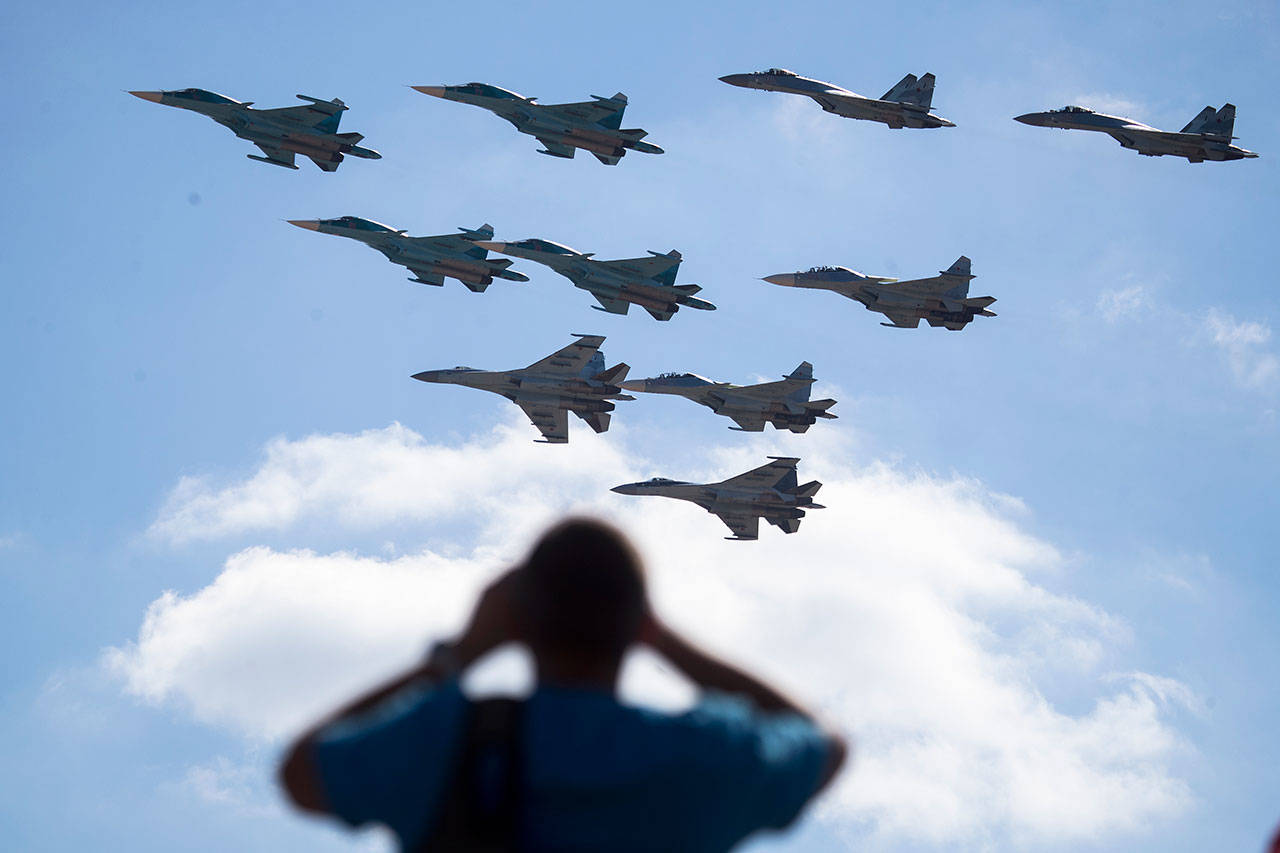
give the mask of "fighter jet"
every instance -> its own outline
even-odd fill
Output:
[[[787,429],[795,433],[804,433],[818,418],[835,419],[827,410],[837,403],[832,399],[810,401],[810,386],[814,383],[812,363],[805,361],[783,380],[746,386],[714,381],[691,373],[665,373],[653,378],[622,382],[623,391],[680,395],[709,408],[717,414],[731,418],[738,425],[729,429],[757,432],[763,431],[767,421],[779,430]]]
[[[445,276],[457,279],[474,292],[482,292],[497,278],[520,282],[529,281],[526,275],[508,269],[512,262],[508,258],[488,259],[488,251],[477,245],[477,241],[493,238],[493,227],[487,223],[476,229],[461,228],[460,233],[412,238],[404,231],[362,217],[344,216],[334,219],[308,220],[287,220],[292,224],[305,229],[346,237],[360,241],[379,251],[394,263],[407,267],[413,274],[409,281],[434,286],[443,286]]]
[[[866,97],[826,82],[800,76],[786,69],[772,68],[766,71],[727,75],[718,79],[735,86],[803,95],[813,99],[826,111],[843,117],[881,122],[893,129],[955,127],[954,123],[930,112],[936,77],[930,72],[919,78],[909,73],[879,99]]]
[[[1178,133],[1162,131],[1131,119],[1101,113],[1081,106],[1067,106],[1062,109],[1016,116],[1015,121],[1035,126],[1096,131],[1108,134],[1122,146],[1146,156],[1160,156],[1169,155],[1186,158],[1192,164],[1207,160],[1224,161],[1258,157],[1256,153],[1231,144],[1236,107],[1228,102],[1219,111],[1208,105]]]
[[[639,305],[660,321],[669,320],[681,306],[703,310],[716,310],[713,304],[694,297],[702,288],[694,284],[674,285],[682,257],[676,249],[664,254],[650,251],[648,257],[607,261],[593,260],[593,253],[583,253],[563,245],[540,239],[531,238],[514,242],[478,241],[476,245],[491,251],[526,259],[545,265],[569,279],[574,285],[591,293],[601,305],[591,307],[615,314],[627,314],[631,304]]]
[[[788,533],[795,533],[807,509],[823,509],[812,500],[822,484],[816,480],[799,486],[796,469],[799,458],[769,457],[773,462],[721,482],[706,484],[696,484],[660,478],[613,487],[613,492],[629,495],[655,495],[690,501],[719,517],[733,533],[729,540],[754,540],[758,538],[759,522],[761,518]]]
[[[518,131],[536,137],[544,147],[539,153],[571,160],[579,148],[589,152],[606,165],[616,165],[628,150],[654,154],[664,153],[660,147],[641,141],[647,134],[643,129],[621,129],[621,121],[628,102],[625,94],[618,93],[609,98],[593,95],[593,101],[561,104],[538,104],[535,99],[491,85],[473,82],[463,85],[429,86],[411,86],[417,91],[436,97],[482,107],[513,124]]]
[[[506,371],[484,371],[462,366],[449,370],[424,371],[413,375],[418,381],[459,385],[497,393],[518,405],[542,434],[542,443],[568,443],[567,413],[571,411],[599,433],[607,430],[615,405],[611,400],[635,400],[632,396],[622,394],[619,386],[630,368],[622,362],[606,370],[603,353],[599,352],[604,336],[578,334],[578,341],[522,369]]]
[[[891,322],[880,325],[898,328],[917,328],[920,320],[925,318],[931,327],[943,326],[950,330],[961,330],[976,316],[997,316],[985,309],[997,300],[991,297],[968,298],[971,264],[969,257],[961,256],[950,268],[931,278],[902,281],[892,278],[870,276],[842,267],[815,267],[803,272],[773,275],[763,278],[766,282],[784,286],[830,290],[860,302],[869,310],[885,314]]]
[[[381,159],[379,152],[357,145],[364,137],[358,133],[337,133],[341,113],[349,108],[339,99],[328,101],[299,94],[295,96],[309,104],[276,109],[251,109],[252,102],[239,102],[217,93],[195,88],[171,91],[133,91],[129,93],[143,99],[200,113],[228,128],[239,137],[253,142],[266,156],[246,155],[251,159],[296,170],[295,154],[306,156],[324,171],[334,172],[347,154],[366,159]]]

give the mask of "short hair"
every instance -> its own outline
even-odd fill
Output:
[[[648,604],[643,566],[635,549],[621,532],[605,522],[588,518],[570,518],[555,525],[538,540],[522,569],[522,592],[527,604],[525,629],[533,650],[594,660],[612,661],[620,659],[639,634]]]

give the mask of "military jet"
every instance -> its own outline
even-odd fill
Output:
[[[379,152],[357,145],[364,138],[360,133],[337,133],[341,115],[348,107],[339,99],[328,101],[303,95],[295,96],[309,104],[275,109],[251,109],[252,102],[239,102],[217,93],[195,88],[171,91],[133,91],[129,93],[142,99],[200,113],[228,128],[239,137],[253,142],[266,156],[246,155],[251,159],[296,170],[295,154],[306,156],[324,171],[334,172],[347,154],[366,159],[381,159]]]
[[[476,229],[460,228],[460,233],[412,238],[404,231],[361,217],[345,216],[334,219],[308,220],[286,220],[301,228],[355,239],[379,251],[394,263],[407,267],[413,274],[409,281],[434,286],[442,286],[446,277],[457,279],[474,292],[482,292],[497,278],[520,282],[529,281],[526,275],[508,269],[512,262],[508,258],[488,259],[488,252],[476,242],[493,238],[493,227],[487,223]]]
[[[595,335],[577,335],[578,341],[522,369],[506,371],[483,371],[468,367],[420,372],[411,377],[419,381],[459,385],[497,393],[518,405],[542,434],[544,443],[568,443],[567,413],[571,411],[599,433],[607,430],[615,405],[611,400],[635,400],[632,396],[622,394],[619,386],[630,368],[622,362],[606,370],[604,356],[598,349],[606,338]]]
[[[758,538],[760,518],[788,533],[795,533],[807,509],[823,509],[812,500],[822,484],[816,480],[799,486],[796,468],[799,458],[769,457],[773,462],[718,483],[696,484],[660,478],[613,487],[612,492],[629,495],[655,495],[690,501],[719,517],[731,530],[730,540],[754,540]]]
[[[842,267],[815,267],[803,272],[766,276],[763,281],[784,286],[830,290],[860,302],[869,310],[885,314],[891,322],[880,325],[898,328],[917,328],[920,320],[924,319],[933,327],[943,326],[950,330],[961,330],[976,316],[997,316],[985,309],[997,300],[991,297],[968,298],[971,264],[969,257],[961,256],[950,268],[931,278],[902,281],[892,278],[870,276]]]
[[[814,381],[812,364],[805,361],[783,380],[746,386],[714,381],[691,373],[666,373],[653,378],[626,381],[621,386],[625,391],[679,395],[709,408],[717,414],[731,418],[738,426],[729,428],[741,431],[762,432],[767,421],[779,430],[787,429],[795,433],[804,433],[818,418],[835,419],[827,410],[837,403],[832,399],[810,401],[810,388]]]
[[[1208,105],[1178,133],[1162,131],[1131,119],[1101,113],[1081,106],[1067,106],[1061,109],[1037,113],[1030,113],[1015,117],[1015,121],[1035,126],[1096,131],[1108,134],[1122,146],[1146,156],[1173,156],[1186,158],[1192,164],[1207,160],[1224,161],[1258,157],[1256,153],[1231,144],[1236,107],[1228,102],[1219,111]]]
[[[679,251],[673,250],[665,254],[650,251],[648,257],[607,261],[593,260],[593,253],[583,253],[563,245],[540,239],[526,239],[514,242],[479,241],[476,245],[491,251],[526,259],[545,265],[569,279],[575,286],[591,293],[601,305],[591,307],[615,314],[627,314],[631,304],[639,305],[660,321],[669,320],[681,306],[703,310],[716,310],[713,304],[694,297],[702,288],[694,284],[674,285],[682,257]]]
[[[930,72],[919,78],[912,74],[907,75],[879,99],[866,97],[826,82],[800,76],[786,69],[772,68],[766,71],[727,75],[718,79],[729,84],[742,87],[803,95],[813,99],[826,111],[847,118],[867,120],[883,123],[894,129],[954,127],[954,123],[930,112],[936,77]]]
[[[473,82],[463,85],[410,87],[427,95],[482,107],[513,124],[518,131],[536,137],[544,147],[539,153],[572,160],[577,149],[587,150],[605,165],[616,165],[629,150],[653,154],[663,154],[661,147],[641,141],[648,133],[642,129],[621,129],[621,121],[628,102],[625,94],[618,93],[609,98],[592,95],[593,101],[561,104],[538,104],[535,99],[491,85]]]

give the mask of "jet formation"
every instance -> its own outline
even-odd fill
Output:
[[[816,480],[799,486],[796,469],[799,459],[792,457],[769,457],[772,461],[765,465],[742,474],[717,483],[697,484],[660,478],[613,487],[612,492],[628,495],[653,495],[691,501],[721,519],[732,532],[731,540],[754,540],[758,538],[760,518],[788,533],[796,532],[808,509],[823,509],[812,500],[822,484]]]
[[[541,433],[543,443],[568,443],[568,413],[572,412],[583,420],[598,434],[607,431],[615,405],[612,400],[635,400],[632,396],[621,393],[620,383],[625,379],[629,366],[621,362],[606,370],[604,356],[598,349],[606,338],[596,335],[577,335],[578,341],[524,368],[506,371],[485,371],[462,366],[449,370],[424,371],[413,375],[414,379],[425,382],[460,385],[499,394],[519,406]]]
[[[880,324],[896,328],[917,328],[922,318],[935,328],[941,326],[954,331],[962,329],[977,316],[997,316],[986,308],[997,300],[991,296],[968,298],[969,283],[973,278],[970,259],[962,255],[952,266],[935,277],[902,281],[893,278],[870,276],[840,266],[814,267],[807,271],[766,276],[763,281],[781,286],[830,290],[860,302],[869,310],[883,314],[892,322]]]
[[[445,277],[457,279],[473,292],[482,292],[497,278],[517,282],[528,282],[528,276],[507,268],[513,263],[507,258],[490,259],[486,249],[478,245],[478,241],[492,240],[494,227],[486,223],[477,229],[460,228],[460,233],[419,237],[408,236],[406,232],[371,220],[353,216],[343,216],[333,219],[305,220],[287,220],[300,228],[357,240],[384,254],[391,262],[408,268],[414,275],[408,280],[422,284],[443,287]]]
[[[249,159],[297,170],[295,155],[300,154],[310,159],[325,172],[335,172],[346,154],[366,159],[381,159],[379,152],[357,145],[364,139],[360,133],[337,133],[341,115],[348,108],[339,98],[328,101],[299,94],[298,98],[309,103],[303,105],[274,109],[251,109],[252,102],[242,102],[197,87],[171,91],[130,91],[136,97],[153,102],[189,110],[207,116],[258,147],[264,156],[248,154]]]
[[[805,361],[782,380],[745,386],[724,382],[716,382],[692,373],[667,373],[651,378],[623,382],[621,386],[625,391],[678,395],[709,408],[716,414],[732,419],[738,425],[729,429],[762,433],[767,422],[775,428],[803,434],[818,418],[834,420],[837,416],[826,411],[838,402],[830,398],[810,402],[810,388],[814,381],[812,364]]]
[[[481,107],[510,122],[519,132],[533,136],[544,146],[538,153],[572,160],[577,149],[587,150],[605,165],[616,165],[629,150],[653,154],[663,154],[661,147],[642,141],[648,133],[641,129],[623,129],[620,124],[628,102],[626,94],[618,93],[608,98],[592,95],[592,101],[560,104],[538,104],[535,99],[493,85],[474,82],[463,85],[413,86],[416,91],[439,98]]]
[[[936,77],[930,72],[919,78],[912,74],[907,75],[879,99],[867,97],[826,82],[804,77],[783,68],[771,68],[766,71],[727,75],[718,79],[728,84],[746,88],[802,95],[813,99],[823,110],[847,118],[880,122],[894,129],[954,127],[954,123],[930,112]]]
[[[491,251],[540,263],[569,279],[575,286],[591,293],[600,304],[592,308],[610,313],[626,315],[632,303],[642,307],[656,319],[662,321],[670,320],[681,306],[702,310],[715,310],[715,305],[694,296],[702,288],[695,284],[675,285],[675,280],[682,258],[679,251],[673,250],[664,254],[651,251],[647,257],[604,261],[593,259],[593,253],[583,253],[564,245],[541,239],[532,238],[511,242],[478,241],[476,245]]]
[[[1110,115],[1079,106],[1067,106],[1062,109],[1016,116],[1015,121],[1034,126],[1102,132],[1114,138],[1121,146],[1147,156],[1173,156],[1186,158],[1190,163],[1257,158],[1257,154],[1232,144],[1236,107],[1228,102],[1220,110],[1208,105],[1179,132],[1163,131],[1128,118]]]

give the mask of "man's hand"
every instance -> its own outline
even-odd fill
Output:
[[[520,588],[523,581],[523,576],[519,567],[508,571],[488,586],[481,594],[468,625],[453,647],[459,668],[464,669],[494,649],[506,643],[521,641],[524,632],[520,612]]]

